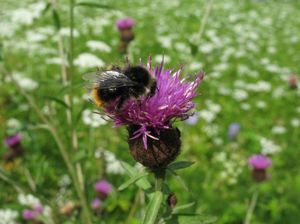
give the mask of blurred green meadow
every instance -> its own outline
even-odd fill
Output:
[[[183,74],[187,76],[204,71],[205,77],[199,88],[199,95],[195,100],[197,106],[192,120],[174,123],[181,130],[182,150],[177,160],[190,160],[196,164],[178,173],[180,177],[168,176],[169,187],[176,195],[179,205],[196,202],[185,211],[201,213],[207,222],[199,220],[193,223],[222,223],[235,224],[244,223],[253,201],[253,196],[257,195],[250,222],[254,224],[277,223],[297,224],[300,220],[300,99],[300,85],[298,80],[298,88],[291,88],[291,75],[299,76],[300,48],[300,2],[291,0],[230,0],[222,1],[172,0],[85,1],[94,4],[77,4],[84,1],[4,1],[0,2],[0,84],[0,136],[3,140],[0,147],[0,224],[21,223],[35,223],[22,219],[22,213],[27,206],[21,198],[31,195],[47,208],[43,223],[83,223],[80,218],[80,208],[76,208],[67,216],[60,210],[67,202],[80,203],[53,133],[59,137],[70,156],[70,161],[79,177],[88,205],[95,197],[94,183],[104,178],[111,183],[114,189],[101,206],[101,213],[93,212],[93,223],[139,223],[144,213],[143,206],[148,201],[135,184],[122,191],[116,189],[129,178],[120,161],[124,161],[133,166],[139,167],[129,154],[126,128],[113,128],[113,124],[92,112],[99,111],[88,99],[82,75],[107,65],[124,63],[126,57],[118,52],[119,36],[115,23],[119,18],[130,17],[136,21],[134,28],[135,39],[129,45],[128,56],[131,63],[147,62],[149,55],[153,57],[153,64],[159,64],[164,56],[165,68],[175,71],[184,65]],[[252,178],[247,159],[254,154],[264,154],[272,159],[272,165],[268,170],[268,180],[257,184]],[[8,162],[3,157],[10,150],[4,143],[5,137],[21,133],[24,155]],[[233,123],[239,123],[240,130],[236,138],[230,140],[227,129]],[[70,2],[75,3],[73,41],[70,36]],[[68,122],[70,109],[65,97],[71,93],[73,97],[71,111],[72,123]],[[72,130],[76,132],[78,142],[72,143]],[[67,74],[68,81],[64,82],[63,74]],[[8,216],[15,217],[10,223]]]

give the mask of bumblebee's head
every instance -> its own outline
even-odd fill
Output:
[[[145,68],[141,66],[134,66],[126,68],[124,72],[126,76],[127,76],[132,80],[146,87],[147,86],[148,86],[151,80],[151,76],[148,70]]]

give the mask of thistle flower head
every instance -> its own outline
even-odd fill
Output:
[[[192,114],[191,110],[196,106],[191,100],[197,95],[196,91],[203,77],[203,73],[201,72],[197,75],[194,81],[188,82],[181,78],[182,68],[176,71],[168,70],[164,70],[164,62],[152,68],[151,58],[150,57],[147,67],[149,71],[155,78],[157,82],[157,86],[155,94],[151,97],[147,96],[142,96],[139,100],[133,99],[128,100],[123,106],[121,111],[115,111],[115,104],[111,104],[104,109],[112,118],[116,126],[129,125],[133,125],[137,127],[132,136],[131,139],[142,138],[146,150],[148,148],[147,139],[150,138],[157,140],[159,139],[152,134],[153,132],[159,134],[161,129],[168,129],[172,128],[172,122],[178,119],[185,120]],[[151,134],[150,128],[153,130]]]
[[[117,20],[116,25],[116,27],[120,30],[131,29],[135,24],[135,23],[134,19],[128,17],[126,18],[125,18]]]
[[[9,136],[5,139],[5,143],[8,147],[12,147],[17,144],[20,143],[20,142],[22,138],[21,134],[17,134],[15,135]]]
[[[23,210],[23,211],[22,215],[25,220],[34,220],[36,217],[44,212],[44,207],[40,204],[39,203],[32,206],[32,209],[27,209]]]
[[[35,219],[38,214],[37,212],[33,210],[25,209],[22,214],[22,217],[26,220],[31,220]]]
[[[100,209],[100,207],[102,203],[102,202],[99,198],[95,198],[91,203],[91,206],[93,210],[97,210],[99,207]]]
[[[112,186],[108,181],[104,180],[99,180],[101,181],[96,182],[95,186],[94,186],[96,191],[99,193],[101,193],[105,195],[108,195],[112,190]]]
[[[263,155],[257,154],[258,155],[254,155],[249,158],[248,162],[251,167],[258,170],[264,170],[271,166],[272,164],[272,160],[267,157]]]

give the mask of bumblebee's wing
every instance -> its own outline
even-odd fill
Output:
[[[117,88],[127,86],[135,86],[138,84],[127,77],[127,76],[122,73],[115,71],[110,70],[112,71],[100,71],[92,73],[85,74],[82,78],[88,82],[88,87],[91,86],[95,86],[95,84],[99,84],[100,88],[104,89],[111,88]]]

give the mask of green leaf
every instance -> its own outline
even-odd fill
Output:
[[[171,169],[167,169],[175,178],[178,182],[179,183],[180,183],[183,188],[187,191],[189,191],[189,190],[185,183],[182,179],[176,172]]]
[[[157,218],[158,213],[163,200],[163,193],[160,191],[155,191],[153,195],[146,210],[146,213],[143,222],[143,224],[154,224]]]
[[[30,130],[34,130],[41,129],[49,130],[49,126],[45,124],[37,124],[35,125],[29,125],[26,127]]]
[[[44,15],[48,12],[51,7],[51,3],[49,2],[45,5],[47,6],[43,9],[42,14]]]
[[[183,210],[191,207],[195,205],[195,202],[191,202],[193,203],[184,204],[184,205],[177,206],[174,208],[172,213],[175,214],[179,212],[181,210]]]
[[[121,191],[125,189],[129,186],[137,181],[143,177],[147,176],[149,174],[147,173],[142,172],[142,173],[137,174],[137,175],[132,177],[127,181],[120,186],[119,186],[118,190]]]
[[[54,23],[55,26],[57,30],[60,30],[61,26],[61,24],[60,20],[59,15],[55,9],[52,10],[52,15]]]
[[[127,163],[123,161],[122,160],[121,164],[123,168],[124,168],[127,173],[131,178],[135,176],[136,174],[137,176],[138,171],[133,167]],[[151,185],[149,181],[144,177],[140,178],[136,183],[136,185],[144,190],[146,190],[152,187],[151,186]]]
[[[114,7],[107,5],[99,3],[99,1],[80,1],[74,6],[80,6],[91,7],[95,8],[108,9],[115,9]]]
[[[183,169],[189,167],[194,164],[194,162],[188,161],[178,161],[173,163],[172,163],[169,165],[168,166],[169,169],[174,170]]]
[[[217,221],[217,218],[215,217],[206,217],[202,215],[198,214],[181,214],[183,215],[178,215],[178,223],[181,224],[187,224],[185,223],[192,224],[206,224],[213,223]]]
[[[68,109],[70,109],[70,107],[62,100],[56,97],[50,96],[45,96],[46,99],[53,101],[63,106]]]
[[[196,55],[198,51],[198,46],[192,43],[190,43],[190,47],[192,55]]]

